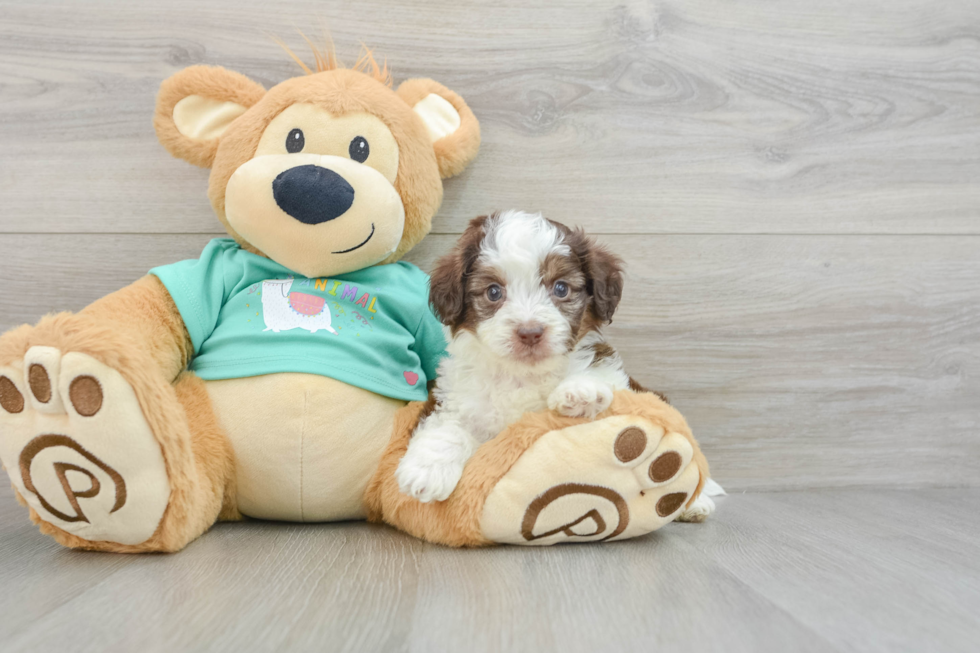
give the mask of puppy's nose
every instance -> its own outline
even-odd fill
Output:
[[[539,325],[526,325],[517,329],[517,336],[521,343],[530,347],[536,346],[542,339],[544,332],[544,328]]]

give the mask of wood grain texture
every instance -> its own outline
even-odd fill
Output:
[[[601,241],[625,255],[629,264],[625,296],[607,336],[623,354],[630,372],[647,386],[666,392],[689,421],[711,461],[714,475],[730,489],[828,487],[844,485],[935,486],[977,485],[980,478],[980,284],[980,237],[830,236],[606,236]],[[0,331],[58,309],[75,310],[139,277],[154,265],[197,257],[209,237],[202,235],[10,235],[0,242],[4,292],[0,297]],[[425,269],[455,242],[454,236],[431,236],[408,257]]]
[[[362,40],[389,61],[397,80],[429,75],[464,95],[481,121],[484,147],[470,170],[448,183],[432,236],[408,257],[426,270],[473,215],[518,206],[587,228],[627,259],[627,294],[609,334],[635,376],[668,394],[690,421],[722,483],[732,490],[810,489],[729,496],[706,525],[673,525],[642,539],[613,545],[459,551],[430,546],[386,528],[364,524],[302,525],[260,522],[220,525],[174,557],[71,553],[38,533],[5,484],[0,484],[0,651],[102,651],[584,651],[974,651],[980,638],[980,511],[980,47],[980,17],[975,0],[770,1],[682,0],[431,1],[97,0],[76,3],[0,0],[0,331],[53,310],[75,310],[137,278],[150,267],[196,256],[220,228],[206,199],[207,172],[168,157],[150,126],[160,81],[189,64],[221,65],[247,74],[268,87],[298,73],[270,36],[303,50],[297,26],[314,35],[328,22],[342,59],[354,60]]]
[[[198,233],[217,229],[205,196],[206,172],[168,158],[150,127],[154,98],[161,80],[184,66],[202,63],[236,68],[269,87],[299,71],[269,36],[280,35],[299,50],[298,26],[316,35],[322,22],[328,22],[342,57],[353,61],[362,40],[387,58],[399,80],[421,75],[436,78],[466,97],[483,124],[484,148],[470,171],[447,185],[446,201],[435,223],[436,233],[457,233],[468,218],[496,208],[534,208],[601,233],[980,233],[980,50],[976,46],[980,23],[975,0],[808,3],[797,0],[705,1],[563,0],[537,5],[518,0],[487,3],[452,0],[341,3],[295,0],[285,5],[256,0],[43,3],[5,0],[0,3],[0,232]]]
[[[471,652],[720,651],[736,653],[923,651],[972,652],[980,632],[980,575],[975,564],[980,525],[975,508],[979,490],[843,490],[737,495],[721,499],[716,517],[701,525],[674,524],[643,538],[610,545],[574,545],[535,549],[509,547],[465,552],[428,545],[386,528],[366,524],[292,525],[263,522],[219,525],[178,555],[128,556],[66,551],[38,533],[4,487],[0,491],[0,646],[6,652],[49,650],[96,651],[280,651],[285,650]]]

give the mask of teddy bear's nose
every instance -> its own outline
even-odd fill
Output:
[[[272,183],[274,199],[279,207],[286,213],[304,224],[315,225],[335,219],[345,213],[351,206],[354,200],[354,188],[340,175],[330,169],[310,164],[298,166],[286,170],[279,174]]]

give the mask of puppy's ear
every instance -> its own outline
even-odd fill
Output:
[[[590,310],[597,319],[603,323],[610,323],[621,298],[624,284],[623,275],[623,262],[621,258],[612,253],[606,248],[585,235],[581,230],[576,229],[566,237],[568,243],[581,262],[586,279],[587,290],[591,296]]]
[[[610,323],[621,299],[624,285],[623,276],[623,263],[621,259],[602,246],[593,243],[590,253],[590,271],[593,281],[593,305],[596,316],[604,322]]]
[[[480,244],[485,234],[484,227],[487,215],[473,219],[452,250],[438,260],[430,279],[430,303],[435,313],[442,323],[448,326],[455,332],[466,318],[466,288],[467,278],[479,254]]]

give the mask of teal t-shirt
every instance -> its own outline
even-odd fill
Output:
[[[232,238],[212,239],[198,260],[188,260],[152,269],[150,273],[158,277],[172,296],[191,337],[195,353],[189,368],[206,381],[285,372],[320,374],[389,397],[405,400],[425,400],[427,380],[433,379],[446,345],[442,326],[428,307],[428,276],[416,266],[403,262],[372,267],[334,277],[310,279],[298,275],[269,259],[242,250]]]

